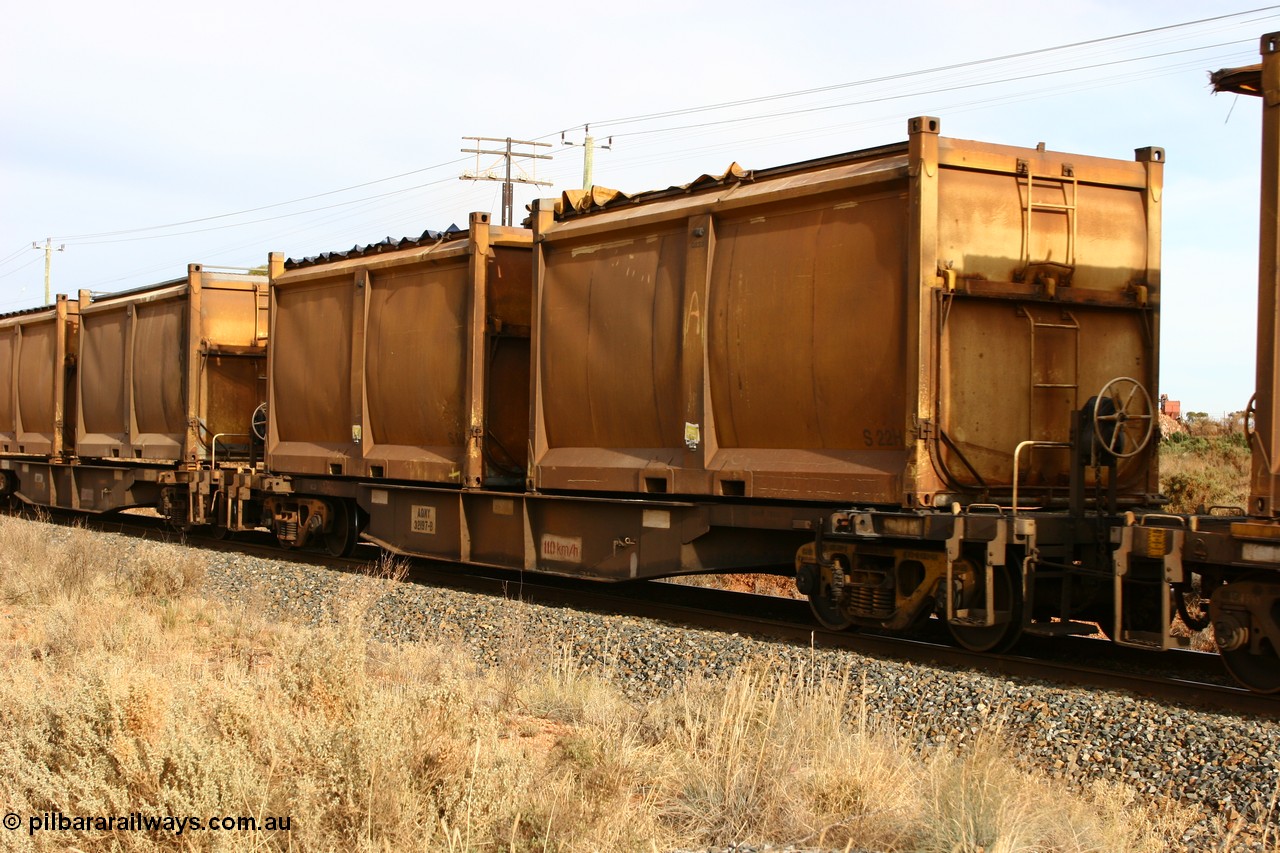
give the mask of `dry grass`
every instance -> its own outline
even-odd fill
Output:
[[[1170,498],[1169,510],[1175,512],[1194,512],[1201,506],[1245,507],[1248,499],[1250,470],[1250,453],[1241,427],[1237,424],[1205,418],[1189,420],[1186,432],[1174,433],[1165,436],[1160,445],[1161,491]]]
[[[712,574],[708,573],[677,576],[661,579],[674,584],[726,590],[793,599],[802,599],[805,597],[797,590],[794,577],[770,574],[746,573]]]
[[[364,629],[371,605],[386,587],[383,577],[352,579],[341,610],[326,628],[276,623],[204,600],[193,589],[201,574],[198,555],[174,565],[176,551],[128,542],[131,553],[100,553],[86,533],[0,517],[0,603],[4,617],[4,677],[0,682],[0,795],[8,810],[24,816],[42,813],[290,816],[290,831],[247,833],[2,833],[4,843],[41,850],[217,849],[534,851],[657,850],[750,841],[902,851],[1157,851],[1188,822],[1188,815],[1144,815],[1118,786],[1072,794],[1047,778],[1017,768],[996,723],[968,751],[921,752],[880,725],[856,682],[757,661],[726,680],[694,679],[647,707],[626,700],[614,685],[562,650],[543,648],[521,605],[513,603],[503,664],[480,672],[463,648],[423,643],[373,645]],[[387,562],[373,574],[394,578],[399,567]]]

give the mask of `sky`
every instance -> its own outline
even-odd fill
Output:
[[[517,185],[517,222],[529,200],[581,185],[582,143],[587,132],[609,149],[595,152],[595,183],[632,192],[679,184],[730,165],[761,168],[904,140],[910,116],[938,116],[945,136],[1131,160],[1134,149],[1154,145],[1167,149],[1163,221],[1161,390],[1190,410],[1222,413],[1243,409],[1253,391],[1257,249],[1259,100],[1210,93],[1207,71],[1257,62],[1260,35],[1280,30],[1280,5],[1074,0],[1068,5],[987,0],[916,0],[909,5],[864,2],[572,2],[516,3],[330,2],[52,2],[8,5],[0,40],[0,313],[43,303],[44,243],[50,237],[53,293],[110,292],[181,277],[188,263],[235,267],[261,266],[271,250],[298,257],[459,225],[475,210],[500,215],[500,183],[460,180],[462,173],[500,169],[498,159],[460,153],[471,135],[546,142],[553,160],[525,161],[518,173],[553,186]]]

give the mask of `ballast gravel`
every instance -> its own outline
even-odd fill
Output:
[[[816,650],[761,638],[680,627],[648,619],[520,603],[518,630],[572,653],[617,681],[627,694],[639,702],[693,675],[727,676],[749,660],[767,657],[783,663],[846,670],[860,683],[871,714],[896,722],[900,735],[927,748],[962,745],[974,738],[984,723],[996,719],[1021,760],[1073,785],[1102,780],[1123,780],[1156,806],[1173,801],[1195,808],[1205,816],[1181,839],[1187,850],[1280,850],[1280,721],[1192,710],[1127,695],[1013,680],[998,675],[875,658],[844,650]],[[497,665],[509,649],[513,603],[496,596],[390,581],[374,608],[374,638],[387,641],[456,640],[472,651],[480,665]],[[252,603],[271,613],[314,622],[329,618],[347,579],[343,574],[319,567],[220,552],[211,554],[205,592],[227,604]],[[793,849],[737,846],[738,852]]]

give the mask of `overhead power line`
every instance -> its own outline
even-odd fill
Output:
[[[594,121],[590,122],[598,127],[639,122],[748,105],[900,80],[992,64],[1065,50],[1117,41],[1265,12],[1280,10],[1280,5],[1264,7],[1141,30],[1008,54],[929,68],[787,92],[620,118]]]
[[[855,101],[820,105],[767,114],[756,114],[699,123],[617,133],[616,137],[647,135],[717,126],[766,119],[772,119],[905,99],[925,95],[935,95],[1000,84],[1054,76],[1138,62],[1189,53],[1254,43],[1254,38],[1129,58],[1034,73],[1021,73],[1011,77],[946,86],[927,90],[916,90]]]
[[[27,251],[27,247],[25,244],[20,247],[8,255],[0,259],[0,267],[16,260]]]
[[[464,158],[417,169],[391,176],[380,178],[338,189],[323,192],[286,201],[278,202],[248,209],[158,225],[113,231],[64,236],[55,239],[64,240],[84,240],[145,232],[183,226],[249,214],[308,201],[406,177],[464,162]]]
[[[614,126],[766,103],[828,92],[918,78],[931,74],[950,73],[1006,62],[1023,60],[1035,56],[1117,42],[1138,37],[1230,21],[1239,27],[1248,16],[1280,10],[1280,5],[1272,5],[1163,26],[952,64],[788,92],[593,122],[594,126]],[[76,244],[95,244],[154,239],[206,232],[283,219],[384,199],[443,182],[437,181],[329,205],[290,211],[273,216],[173,232],[174,228],[215,222],[300,204],[466,162],[466,158],[460,158],[336,189],[236,211],[142,227],[62,236],[54,239]],[[668,133],[752,121],[763,121],[808,113],[896,100],[908,96],[900,94],[873,97],[832,105],[818,105],[783,111],[613,134],[619,136]],[[910,94],[935,94],[1098,68],[1170,56],[1245,42],[1226,42],[1221,45],[1205,46],[1079,66],[978,82],[955,84]],[[504,190],[504,212],[512,203]],[[537,140],[555,138],[553,133],[533,138]],[[13,261],[16,254],[0,262],[1,266]]]
[[[11,275],[13,275],[37,263],[41,259],[37,258],[33,258],[26,263],[9,271],[0,274],[0,278],[5,278]]]
[[[376,199],[381,199],[444,183],[446,180],[439,180],[374,195],[345,201],[306,210],[204,228],[154,235],[129,237],[125,236],[110,239],[78,241],[78,245],[96,245],[167,238],[221,230],[289,218],[294,216],[353,205]],[[191,222],[209,221],[221,217],[205,217]],[[269,205],[258,210],[268,209],[280,205]],[[121,234],[136,233],[136,231],[126,231]],[[319,195],[330,195],[333,193],[325,193]]]

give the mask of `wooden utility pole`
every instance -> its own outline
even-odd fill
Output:
[[[590,135],[589,126],[584,125],[584,140],[581,144],[584,151],[583,190],[590,190],[593,184],[594,149],[610,150],[612,145],[612,137],[608,137],[608,144],[595,144],[594,138]],[[562,132],[562,144],[568,146],[575,146],[579,144],[566,139]]]
[[[42,305],[51,305],[50,290],[51,255],[54,250],[60,252],[65,251],[65,244],[59,245],[56,250],[52,247],[52,238],[46,238],[46,242],[43,247],[36,241],[32,241],[32,249],[43,249],[44,253],[44,300]]]
[[[513,145],[528,146],[551,147],[549,143],[515,140],[509,137],[505,138],[473,137],[467,135],[464,139],[478,143],[487,142],[505,143],[505,148],[498,150],[476,148],[460,150],[464,153],[475,153],[477,157],[477,172],[465,173],[461,176],[461,180],[501,180],[503,184],[502,209],[502,226],[512,226],[514,200],[513,185],[519,183],[547,186],[552,186],[551,182],[537,180],[523,176],[512,176],[512,159],[553,159],[550,155],[513,151]],[[505,159],[505,172],[503,178],[490,173],[479,174],[478,161],[481,154],[495,155]]]

